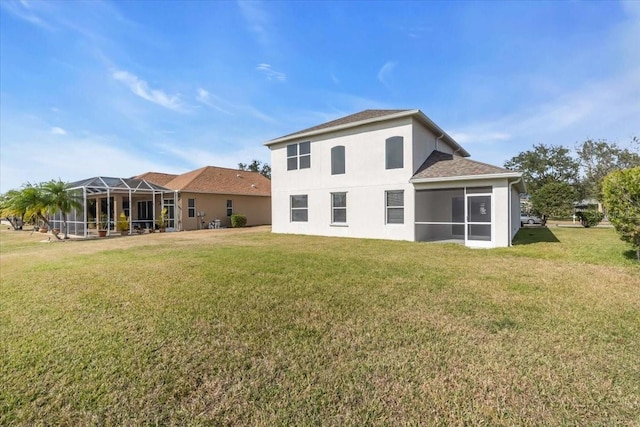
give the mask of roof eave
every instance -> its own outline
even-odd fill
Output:
[[[445,138],[447,142],[455,148],[455,153],[459,154],[463,157],[470,157],[470,153],[468,152],[456,141],[420,110],[413,110],[418,113],[417,117],[425,123],[429,127],[441,135]]]
[[[516,172],[508,172],[506,173],[483,174],[477,175],[471,175],[453,176],[445,177],[423,178],[412,178],[409,182],[414,184],[421,183],[451,182],[454,181],[481,180],[493,179],[506,178],[521,178],[523,174]]]

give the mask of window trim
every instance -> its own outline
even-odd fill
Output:
[[[346,173],[346,150],[344,145],[337,145],[331,148],[331,175],[341,175]],[[334,156],[338,156],[338,154],[341,158],[341,162],[336,162]],[[339,171],[337,167],[339,165],[343,167]]]
[[[347,210],[348,206],[347,199],[347,192],[331,192],[331,225],[345,226],[348,224],[347,215]],[[334,206],[335,201],[334,196],[338,196],[343,194],[344,198],[344,206]],[[344,211],[344,215],[345,221],[336,221],[335,216],[336,210]]]
[[[308,222],[308,195],[306,194],[298,194],[294,195],[290,195],[289,200],[290,198],[290,222]],[[305,205],[304,207],[294,207],[293,204],[293,198],[296,197],[304,197]],[[306,213],[306,219],[304,220],[298,220],[294,219],[294,214],[293,216],[294,211],[305,211]]]
[[[287,169],[288,171],[292,170],[307,169],[311,168],[311,141],[302,141],[302,142],[287,144],[286,148],[287,152],[286,153]],[[290,150],[290,147],[295,147],[295,153],[291,155],[289,152],[294,150]],[[308,146],[308,151],[302,153],[302,148]],[[304,167],[302,164],[304,159],[306,164]],[[293,160],[295,162],[290,162]]]
[[[385,139],[385,170],[400,169],[404,168],[404,136],[393,136]],[[390,155],[390,146],[392,149],[398,146],[400,147],[401,151],[400,163],[396,164],[391,162]]]
[[[191,218],[195,218],[196,216],[196,199],[194,198],[188,198],[188,204],[187,202],[188,212],[188,217]],[[193,202],[193,206],[191,206],[191,202]]]
[[[405,200],[404,196],[405,190],[386,190],[385,193],[385,224],[392,224],[403,225],[405,222],[405,217],[404,213],[405,209]],[[389,197],[388,197],[390,193],[398,193],[402,194],[402,206],[389,206]],[[402,216],[402,222],[389,222],[389,209],[394,210],[402,210],[403,215]]]
[[[229,217],[233,215],[233,200],[231,199],[227,199],[226,202],[226,216]]]

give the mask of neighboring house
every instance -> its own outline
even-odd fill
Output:
[[[207,228],[212,222],[224,227],[230,226],[230,216],[235,213],[246,215],[248,226],[270,224],[271,214],[270,180],[256,172],[252,172],[208,166],[179,175],[149,172],[133,178],[96,177],[71,183],[69,191],[74,192],[83,205],[81,209],[70,213],[68,219],[70,233],[84,237],[96,233],[95,229],[105,224],[111,233],[114,229],[121,212],[129,219],[131,232],[154,229],[163,209],[167,208],[168,218],[168,230],[177,231]],[[59,213],[52,216],[53,227],[61,228],[61,217]]]
[[[230,216],[235,213],[247,216],[247,226],[271,224],[271,181],[259,173],[211,166],[207,166],[193,171],[178,175],[149,172],[135,177],[161,186],[175,192],[175,200],[169,199],[164,202],[164,206],[168,208],[171,226],[181,230],[195,230],[207,226],[210,221],[220,220],[222,226],[230,226]],[[173,223],[173,219],[178,219],[178,224]]]
[[[519,193],[524,192],[525,187],[520,173],[467,159],[469,153],[419,110],[368,110],[266,142],[271,151],[272,185],[272,232],[282,233],[421,241],[459,242],[472,247],[500,247],[509,245],[520,226]]]

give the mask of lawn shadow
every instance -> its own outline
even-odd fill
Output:
[[[623,256],[627,259],[634,261],[637,261],[638,259],[636,250],[631,249],[623,252]]]
[[[560,241],[551,230],[551,229],[547,227],[542,226],[540,227],[524,227],[519,230],[514,239],[513,245],[522,245],[538,243],[545,242],[555,243],[559,243]]]

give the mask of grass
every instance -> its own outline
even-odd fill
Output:
[[[640,266],[624,255],[628,250],[611,229],[523,228],[513,248],[475,251],[462,246],[269,234],[266,229],[226,230],[157,234],[105,240],[41,243],[42,236],[3,230],[0,235],[0,327],[3,353],[0,364],[0,425],[562,425],[639,425],[640,417]]]

